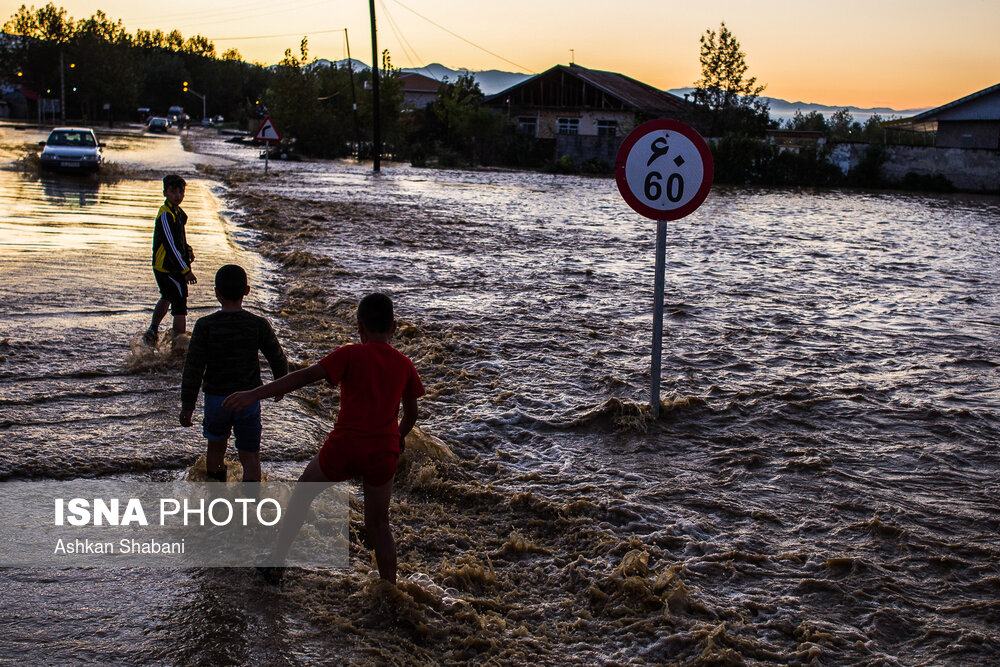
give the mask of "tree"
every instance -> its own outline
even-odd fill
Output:
[[[792,118],[787,121],[786,129],[797,131],[818,131],[826,133],[829,129],[824,116],[817,111],[812,111],[805,115],[798,109]]]
[[[767,102],[758,98],[767,86],[757,84],[756,77],[747,77],[746,57],[735,37],[722,21],[718,33],[710,28],[701,37],[700,61],[702,69],[702,78],[695,83],[694,101],[701,109],[710,136],[720,136],[726,133],[739,132],[761,135],[767,127],[769,119]]]
[[[874,114],[866,120],[861,129],[861,137],[863,142],[870,143],[885,143],[885,129],[881,126],[886,119],[882,118],[879,114]]]
[[[51,2],[37,11],[33,6],[29,9],[23,4],[12,18],[7,21],[4,26],[4,32],[19,35],[44,42],[66,43],[73,31],[73,20],[67,17],[66,9],[54,6]]]
[[[414,138],[438,154],[439,163],[449,166],[465,163],[488,163],[497,149],[492,144],[503,135],[504,119],[484,105],[485,97],[473,75],[464,71],[453,84],[446,79],[439,85],[436,99],[424,110],[422,129]]]
[[[848,108],[842,108],[833,114],[829,123],[830,133],[830,138],[835,141],[848,141],[859,138],[851,136],[855,131],[860,132],[860,124],[855,122]]]
[[[71,42],[74,62],[72,88],[77,94],[68,96],[67,107],[74,102],[82,115],[95,119],[99,117],[104,105],[108,105],[114,116],[122,117],[136,107],[143,74],[140,63],[132,56],[133,40],[123,27],[121,20],[112,21],[99,9],[91,18],[78,21]]]
[[[211,40],[198,35],[185,39],[178,30],[137,30],[134,36],[125,31],[121,20],[111,19],[102,11],[79,21],[70,18],[65,9],[49,3],[40,8],[21,6],[4,24],[5,38],[0,40],[0,72],[8,72],[16,84],[50,99],[60,94],[65,83],[66,114],[93,120],[103,117],[104,105],[109,105],[115,116],[132,115],[138,106],[147,107],[161,114],[171,105],[195,101],[183,96],[182,81],[190,81],[197,90],[211,93],[207,100],[207,111],[243,121],[260,95],[276,78],[274,73],[260,66],[244,63],[236,50],[229,50],[218,60]],[[34,116],[32,110],[23,105],[16,112],[21,118]]]

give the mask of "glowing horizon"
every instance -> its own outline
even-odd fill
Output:
[[[833,106],[880,107],[905,110],[938,106],[1000,82],[1000,43],[992,33],[1000,21],[1000,3],[971,0],[956,0],[946,5],[923,0],[877,4],[855,0],[842,0],[833,14],[830,5],[803,0],[794,5],[774,0],[752,3],[724,0],[690,6],[646,0],[626,0],[613,6],[589,0],[573,4],[508,0],[504,3],[476,4],[454,0],[379,0],[376,4],[378,50],[388,49],[394,66],[406,68],[439,63],[451,68],[537,73],[572,60],[585,67],[619,72],[662,89],[691,87],[700,76],[699,37],[725,21],[745,51],[750,76],[767,85],[764,96]],[[88,18],[101,9],[112,20],[121,20],[126,30],[179,30],[185,38],[200,34],[213,42],[218,55],[235,47],[246,61],[269,65],[279,62],[287,48],[298,56],[301,38],[308,37],[309,58],[344,59],[347,55],[344,28],[350,38],[351,57],[370,64],[372,58],[368,2],[338,0],[250,0],[209,5],[193,0],[176,0],[167,7],[147,0],[67,0],[53,3],[75,20]],[[0,0],[4,23],[23,3]]]

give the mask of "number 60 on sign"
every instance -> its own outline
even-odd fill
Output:
[[[690,214],[705,200],[713,180],[713,165],[710,151],[704,140],[693,128],[676,120],[658,119],[642,124],[628,135],[618,151],[616,162],[616,178],[619,191],[628,204],[643,216],[657,220],[675,220]]]

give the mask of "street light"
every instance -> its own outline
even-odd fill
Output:
[[[203,107],[203,112],[202,119],[206,118],[206,95],[197,92],[192,89],[190,89],[187,81],[183,81],[183,91],[190,93],[202,99]]]

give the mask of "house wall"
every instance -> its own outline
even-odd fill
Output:
[[[1000,121],[994,120],[992,121],[939,121],[936,137],[936,146],[942,148],[965,148],[996,149],[1000,148]]]
[[[614,166],[618,150],[622,142],[623,137],[603,137],[583,135],[559,135],[554,138],[556,147],[555,154],[557,159],[566,156],[572,159],[574,164],[579,165],[590,160],[599,160],[605,162],[609,168]]]
[[[561,111],[539,110],[534,113],[522,112],[516,117],[536,116],[538,119],[536,131],[536,138],[555,138],[558,133],[558,118],[580,118],[579,135],[586,136],[597,136],[597,120],[614,120],[618,122],[617,136],[623,139],[636,125],[635,114],[629,111],[585,111],[569,110]]]
[[[413,109],[424,109],[437,98],[437,92],[419,91],[408,91],[404,90],[403,97],[403,105]]]
[[[973,191],[1000,192],[1000,151],[994,150],[906,146],[886,146],[887,158],[881,169],[882,177],[889,182],[899,182],[910,172],[923,176],[945,176],[957,189]],[[833,145],[830,160],[845,172],[856,166],[868,148],[867,144],[842,144]]]

